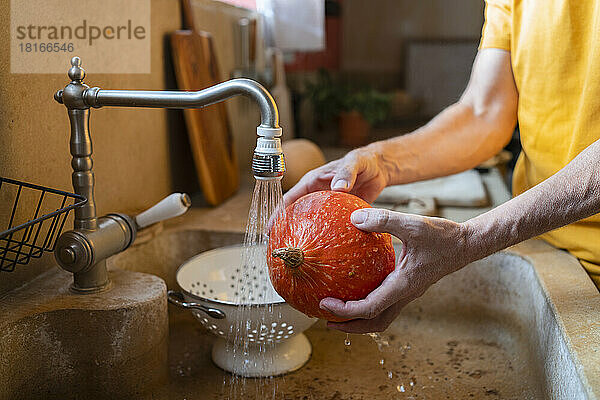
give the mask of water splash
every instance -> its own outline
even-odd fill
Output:
[[[378,333],[367,333],[366,335],[370,337],[374,340],[377,345],[379,352],[384,352],[389,346],[389,341],[388,339],[383,337]]]
[[[349,334],[347,333],[344,341],[344,345],[347,347],[351,346],[351,342]]]
[[[270,368],[274,362],[271,350],[275,344],[275,340],[256,341],[266,335],[271,326],[267,326],[269,321],[273,319],[272,292],[267,288],[268,270],[266,263],[266,249],[272,218],[283,210],[283,200],[280,180],[256,180],[251,202],[244,239],[239,275],[236,280],[236,291],[233,300],[238,305],[233,317],[236,322],[229,333],[227,340],[227,351],[232,355],[233,363],[240,368],[242,375],[250,369],[257,367],[257,360],[252,361],[250,355],[258,352],[260,365]],[[252,395],[256,398],[267,399],[276,399],[277,385],[271,377],[246,379],[238,375],[230,375],[229,384],[224,379],[224,391],[228,391],[230,399],[242,399]]]

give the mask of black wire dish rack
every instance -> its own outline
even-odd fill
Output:
[[[53,252],[57,239],[61,233],[70,211],[74,208],[86,203],[87,199],[80,195],[0,177],[0,229],[4,230],[0,232],[0,271],[12,272],[17,264],[25,265],[33,258],[40,258],[44,252]]]

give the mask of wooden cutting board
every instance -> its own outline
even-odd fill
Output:
[[[481,178],[478,172],[474,170],[469,170],[461,173],[444,177],[424,181],[401,185],[390,186],[385,188],[377,199],[376,203],[401,204],[407,203],[412,199],[435,199],[438,206],[450,206],[479,207],[488,205],[488,199],[486,191]]]
[[[221,102],[201,109],[185,109],[184,114],[197,173],[204,196],[208,203],[212,205],[220,204],[236,192],[239,184],[239,172],[225,105]],[[175,71],[179,89],[195,91],[211,86],[220,82],[215,51],[211,35],[206,32],[177,31],[171,35],[171,41]]]

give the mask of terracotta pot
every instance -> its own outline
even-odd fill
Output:
[[[344,112],[340,113],[339,121],[340,121],[339,127],[340,131],[340,142],[343,146],[354,147],[362,146],[368,143],[370,129],[370,125],[358,111],[351,111],[349,112]]]

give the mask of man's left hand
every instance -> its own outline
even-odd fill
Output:
[[[320,307],[340,317],[352,320],[340,323],[329,322],[328,327],[351,333],[383,332],[398,315],[404,306],[421,295],[434,283],[446,275],[461,268],[473,260],[468,249],[469,235],[464,225],[440,218],[427,217],[390,211],[384,209],[366,208],[354,212],[351,217],[352,223],[361,230],[376,232],[387,232],[399,238],[403,244],[402,251],[394,271],[388,275],[381,285],[362,300],[345,302],[335,298],[325,298],[320,303]]]

